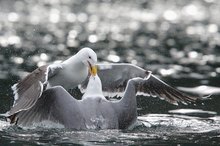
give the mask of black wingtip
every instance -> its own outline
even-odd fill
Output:
[[[14,114],[8,117],[10,120],[10,124],[15,124],[16,126],[18,121],[17,114],[18,113]]]
[[[17,125],[18,119],[17,114],[19,113],[17,113],[10,115],[8,111],[7,113],[1,114],[0,113],[0,117],[4,117],[7,122],[10,122],[10,124],[14,124]]]
[[[146,70],[145,73],[147,76],[151,74],[153,72]]]

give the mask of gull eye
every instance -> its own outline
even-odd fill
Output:
[[[91,56],[89,56],[89,59],[91,59]]]

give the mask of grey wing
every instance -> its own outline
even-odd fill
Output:
[[[102,82],[102,89],[106,97],[107,96],[122,96],[121,94],[123,93],[126,87],[128,80],[133,78],[135,77],[139,77],[143,78],[149,75],[151,72],[145,70],[137,66],[131,64],[125,63],[120,63],[114,64],[114,63],[112,64],[97,64],[98,72],[98,74]],[[88,81],[88,78],[82,85],[81,87],[85,89]]]
[[[103,89],[104,93],[108,93],[104,95],[107,96],[117,96],[115,95],[123,96],[123,94],[126,88],[127,82],[131,79],[137,77],[139,77],[143,79],[145,78],[144,84],[138,88],[138,94],[143,93],[141,94],[146,95],[157,96],[173,104],[177,104],[177,102],[189,103],[190,102],[194,101],[200,97],[195,97],[189,96],[174,88],[170,86],[155,76],[149,71],[143,69],[137,66],[130,64],[123,63],[119,63],[117,64],[99,64],[97,65],[98,69],[98,74],[102,82]],[[88,81],[85,81],[82,87],[86,87]]]
[[[64,88],[60,86],[56,86],[51,88],[44,91],[41,97],[36,103],[33,107],[27,110],[17,113],[15,118],[18,125],[27,126],[29,126],[35,123],[41,122],[47,120],[58,123],[62,124],[67,127],[71,127],[71,126],[75,128],[79,127],[80,121],[80,119],[75,115],[79,114],[79,110],[78,101],[71,96]],[[79,123],[75,122],[77,119]]]
[[[170,86],[152,74],[148,77],[150,78],[140,79],[139,80],[140,82],[138,83],[137,90],[138,93],[143,93],[143,95],[147,95],[156,96],[160,98],[161,99],[168,101],[169,103],[177,105],[179,101],[185,104],[193,102],[197,100],[197,99],[201,99],[200,97],[190,96]]]
[[[46,88],[48,78],[52,76],[57,73],[60,68],[58,67],[45,65],[38,68],[31,73],[12,87],[12,88],[14,95],[14,102],[13,106],[8,113],[10,115],[12,115],[18,112],[29,109],[30,108],[35,104],[41,95],[44,89],[45,88]]]
[[[54,75],[58,74],[61,69],[63,69],[63,68],[62,64],[58,63],[57,64],[53,64],[48,66],[48,68],[47,72],[48,76],[47,79],[49,79],[53,77]]]
[[[12,88],[14,95],[14,104],[13,106],[8,113],[10,115],[12,115],[20,111],[28,109],[35,104],[39,97],[42,93],[43,89],[43,81],[44,83],[47,79],[46,78],[47,67],[49,66],[43,66],[38,68],[31,73],[12,87]]]

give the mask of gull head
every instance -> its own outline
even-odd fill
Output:
[[[89,69],[90,74],[93,76],[95,76],[97,73],[97,69],[96,65],[97,61],[97,57],[96,53],[90,48],[86,47],[82,49],[77,53],[79,56],[79,57],[82,61]]]
[[[103,95],[102,88],[102,84],[100,79],[98,75],[97,74],[94,76],[90,75],[92,76],[90,76],[88,84],[84,95],[83,96],[84,100],[86,97],[104,97]]]

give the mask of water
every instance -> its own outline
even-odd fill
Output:
[[[220,20],[218,19],[220,2],[215,0],[168,0],[164,1],[160,0],[150,1],[145,0],[137,1],[108,1],[96,0],[92,1],[82,0],[78,1],[62,0],[47,1],[23,0],[18,1],[6,0],[2,0],[0,5],[0,113],[4,113],[9,109],[13,102],[12,92],[10,88],[16,82],[38,66],[58,61],[64,59],[73,54],[83,47],[90,47],[97,51],[99,62],[128,62],[153,71],[153,73],[174,87],[183,87],[184,91],[203,96],[207,94],[213,94],[210,100],[195,102],[197,104],[173,106],[157,98],[137,96],[139,120],[139,124],[132,129],[123,131],[119,130],[84,131],[73,131],[69,129],[64,129],[56,125],[49,126],[47,125],[40,125],[29,128],[23,128],[15,126],[9,126],[4,119],[0,118],[0,143],[3,145],[69,145],[73,144],[84,145],[171,145],[177,146],[188,145],[218,145],[220,140],[219,127],[219,114],[220,110],[219,106],[220,100],[219,96],[220,50],[220,33],[219,32]],[[206,112],[198,112],[181,114],[177,112],[171,113],[168,111],[178,109],[201,109]],[[217,112],[215,115],[205,111]]]
[[[14,144],[42,145],[69,145],[73,144],[82,145],[171,145],[181,145],[194,144],[215,145],[220,142],[218,137],[220,133],[219,128],[220,119],[219,117],[204,119],[186,116],[171,115],[165,114],[148,114],[150,115],[140,116],[138,124],[131,130],[127,130],[123,131],[119,130],[110,130],[88,131],[73,131],[69,129],[64,129],[57,125],[52,126],[47,124],[41,125],[25,128],[21,128],[14,126],[9,126],[6,122],[1,121],[0,133],[2,136],[1,144],[5,145]]]

